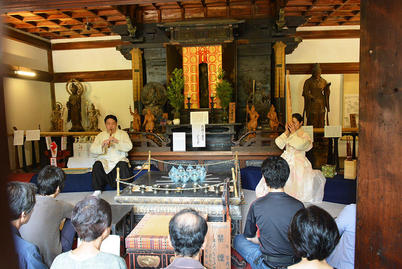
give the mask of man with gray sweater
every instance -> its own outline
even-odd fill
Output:
[[[66,251],[71,250],[73,241],[75,235],[75,231],[69,219],[71,216],[73,205],[55,199],[62,189],[64,185],[65,175],[61,168],[48,165],[39,172],[37,186],[38,184],[38,193],[36,196],[36,203],[29,223],[21,227],[20,231],[22,238],[38,246],[44,261],[50,267],[55,257],[61,253]],[[66,219],[63,228],[60,232],[60,224]]]

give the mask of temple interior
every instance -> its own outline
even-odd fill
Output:
[[[386,5],[373,0],[219,0],[141,1],[135,0],[33,1],[3,1],[0,15],[2,19],[2,85],[0,93],[1,136],[3,183],[14,180],[36,183],[39,171],[48,164],[62,168],[66,174],[66,184],[58,199],[74,204],[93,192],[91,168],[96,159],[89,150],[96,136],[106,129],[106,115],[116,115],[118,128],[129,135],[133,147],[126,155],[135,180],[131,183],[117,180],[117,189],[108,187],[100,196],[110,203],[119,219],[112,223],[112,233],[120,236],[122,242],[146,214],[173,212],[186,207],[192,207],[207,215],[209,222],[229,222],[228,242],[243,231],[250,206],[256,198],[256,188],[262,176],[261,165],[268,156],[282,156],[289,142],[280,149],[277,140],[285,133],[298,133],[287,124],[295,120],[294,112],[301,116],[299,129],[309,137],[310,148],[302,151],[311,169],[323,176],[319,197],[300,199],[305,206],[318,205],[336,219],[347,204],[357,204],[355,268],[398,268],[402,263],[400,258],[401,210],[400,195],[401,185],[396,168],[400,166],[401,64],[401,1],[391,0]],[[173,262],[166,257],[151,267],[142,264],[139,254],[131,249],[122,247],[121,252],[129,268],[162,268]],[[206,268],[249,268],[230,263],[233,248],[227,264],[207,257],[216,255],[206,250],[202,259]],[[188,171],[187,179],[175,179],[174,170],[181,167]],[[207,174],[186,189],[186,182],[196,178],[195,172]],[[163,180],[170,179],[175,183],[182,181],[184,186],[173,188]],[[8,210],[6,201],[0,200],[2,212]],[[150,255],[165,257],[160,252],[144,251]]]

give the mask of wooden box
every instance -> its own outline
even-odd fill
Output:
[[[161,213],[157,214],[146,214],[128,236],[125,239],[127,254],[129,255],[129,268],[160,268],[168,266],[174,260],[174,251],[168,240],[169,234],[168,230],[169,222],[173,215],[168,213]]]
[[[345,160],[344,163],[344,178],[347,179],[356,179],[356,167],[357,163],[356,160]]]

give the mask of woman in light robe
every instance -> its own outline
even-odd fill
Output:
[[[321,171],[312,169],[312,165],[304,154],[312,148],[312,142],[310,137],[301,127],[303,124],[303,119],[301,115],[296,113],[292,115],[292,122],[286,124],[286,131],[274,140],[278,147],[285,150],[281,156],[283,158],[287,161],[290,169],[290,174],[285,187],[285,191],[286,193],[303,202],[321,202],[324,194],[324,188],[326,180]],[[265,180],[262,178],[256,188],[256,194],[257,198],[264,196],[269,192],[269,188],[265,185]]]

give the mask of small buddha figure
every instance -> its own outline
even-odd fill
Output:
[[[94,104],[92,103],[90,108],[87,113],[88,114],[89,124],[89,131],[99,131],[98,124],[98,118],[100,115],[100,111],[97,109],[96,109]]]
[[[249,116],[249,121],[247,124],[247,128],[249,132],[254,131],[256,131],[258,125],[258,121],[259,115],[257,111],[256,112],[255,107],[253,104],[250,110],[248,105],[248,103],[246,109]]]
[[[154,129],[155,123],[154,124],[155,118],[155,117],[152,113],[150,109],[147,109],[147,112],[144,119],[143,126],[145,126],[145,130],[146,132],[150,132],[152,133]]]
[[[136,108],[134,108],[134,113],[132,110],[130,105],[129,107],[130,113],[133,117],[132,127],[134,132],[139,132],[141,127],[141,118],[138,112],[138,109]]]
[[[52,131],[63,131],[63,119],[64,109],[63,105],[59,102],[57,102],[52,112],[51,119]]]
[[[279,122],[276,111],[275,112],[275,107],[272,103],[269,111],[267,115],[268,120],[269,118],[269,122],[270,128],[274,131],[278,130]]]

